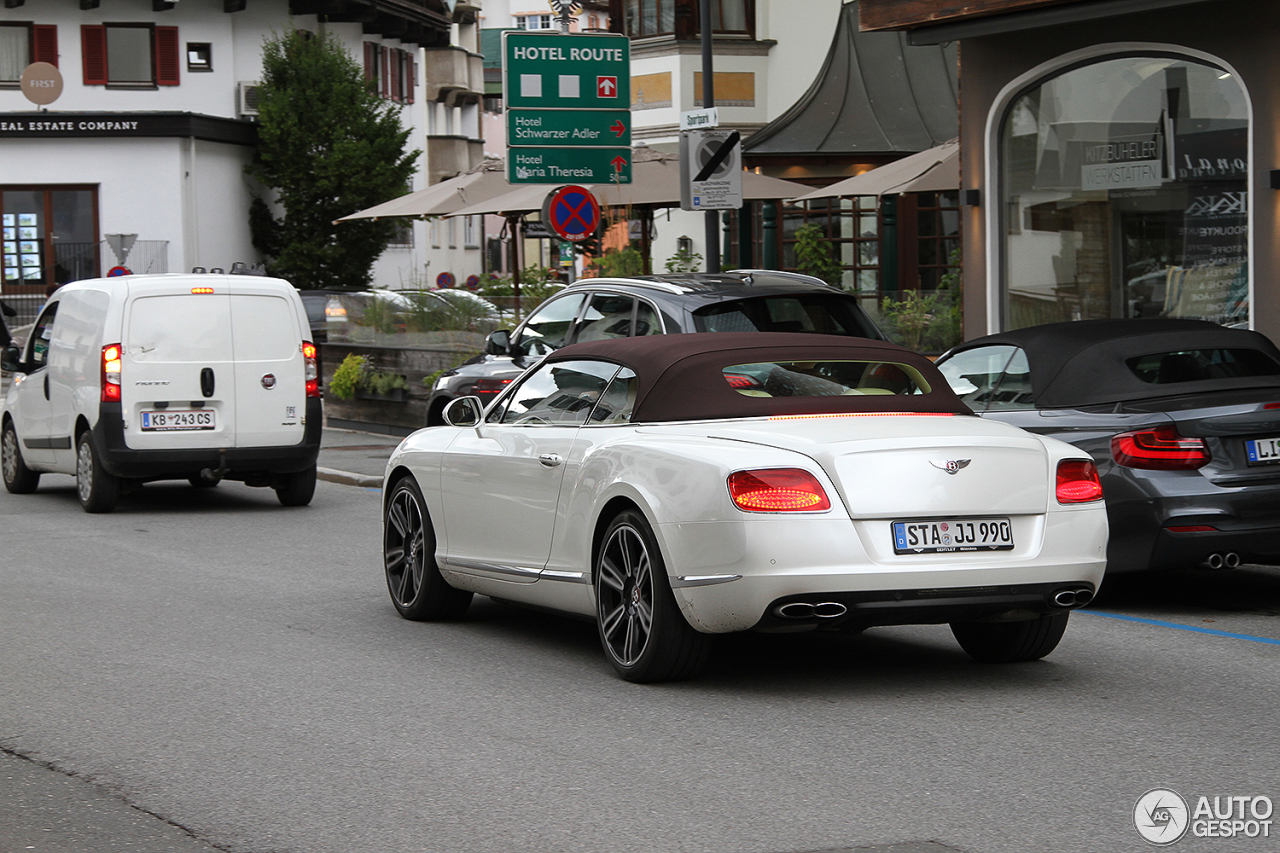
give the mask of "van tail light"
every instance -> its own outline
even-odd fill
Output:
[[[1117,464],[1130,468],[1162,470],[1184,470],[1197,469],[1207,464],[1212,458],[1202,438],[1182,437],[1172,425],[1154,428],[1118,434],[1111,439],[1112,454]]]
[[[740,509],[751,512],[816,512],[830,509],[831,503],[823,488],[815,476],[806,470],[795,468],[778,468],[735,472],[728,477],[728,485],[733,501]]]
[[[303,341],[302,350],[304,357],[304,371],[306,386],[306,398],[320,398],[319,377],[316,346],[311,341]]]
[[[1063,460],[1058,463],[1056,479],[1056,499],[1061,504],[1071,504],[1097,501],[1103,499],[1103,491],[1095,464],[1090,460]]]
[[[122,345],[117,343],[104,346],[102,350],[101,375],[101,402],[121,402],[121,379]]]

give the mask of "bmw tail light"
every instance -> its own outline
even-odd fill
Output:
[[[1058,463],[1056,479],[1056,498],[1059,503],[1064,504],[1082,503],[1097,501],[1103,499],[1103,491],[1095,464],[1090,460],[1064,460]]]
[[[512,379],[483,378],[476,381],[472,389],[473,394],[486,398],[495,396],[511,383]]]
[[[117,343],[104,346],[102,350],[101,377],[101,402],[121,402],[121,379],[122,345]]]
[[[1211,457],[1203,439],[1181,436],[1173,426],[1162,426],[1155,428],[1128,432],[1114,436],[1111,441],[1112,454],[1117,464],[1130,468],[1164,470],[1184,470],[1197,469],[1207,464]]]
[[[306,387],[306,396],[310,398],[318,398],[322,396],[319,387],[319,377],[316,346],[311,341],[303,341],[302,350],[304,357],[304,372]]]
[[[831,503],[823,488],[815,476],[806,470],[794,468],[782,468],[741,471],[731,474],[728,479],[728,485],[733,501],[740,509],[751,512],[816,512],[830,509]]]

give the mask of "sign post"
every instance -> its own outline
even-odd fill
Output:
[[[521,31],[503,32],[504,97],[507,107],[508,181],[512,183],[630,183],[631,175],[630,40],[623,34],[569,34]]]

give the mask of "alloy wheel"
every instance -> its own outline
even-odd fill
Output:
[[[602,636],[611,655],[623,666],[631,666],[639,660],[647,645],[653,627],[654,589],[651,559],[643,537],[633,526],[626,524],[615,529],[603,549],[600,565],[598,592],[598,608]]]
[[[18,473],[18,452],[16,434],[10,429],[6,429],[3,434],[3,445],[0,449],[0,457],[2,457],[3,475],[6,483],[11,483],[16,480]]]
[[[82,503],[87,503],[92,496],[94,463],[91,446],[88,441],[82,441],[79,445],[77,456],[77,485],[80,499]]]
[[[387,517],[388,521],[384,544],[384,559],[390,590],[397,604],[406,607],[414,603],[423,584],[425,561],[425,545],[424,525],[421,507],[410,490],[402,489],[392,498]]]

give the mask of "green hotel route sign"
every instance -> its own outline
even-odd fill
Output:
[[[630,40],[622,34],[572,34],[543,32],[509,31],[503,34],[504,99],[507,110],[508,180],[513,183],[631,182]]]

